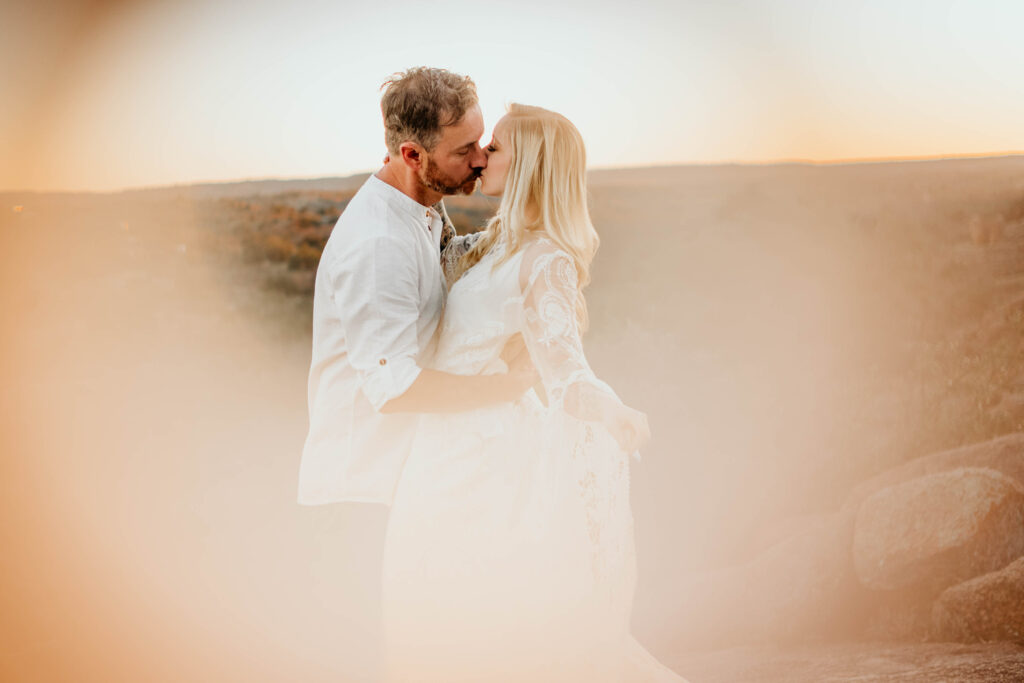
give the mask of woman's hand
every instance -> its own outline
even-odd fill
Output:
[[[605,420],[605,425],[612,436],[626,453],[634,453],[646,445],[651,436],[646,414],[618,403],[615,408],[611,409]]]

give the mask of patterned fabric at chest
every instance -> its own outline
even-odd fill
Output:
[[[448,295],[442,327],[443,333],[458,333],[465,342],[470,337],[490,336],[484,331],[506,330],[510,334],[519,331],[521,317],[522,299],[519,287],[519,259],[518,255],[494,267],[499,253],[492,251],[454,283]]]
[[[522,298],[519,286],[519,255],[492,268],[496,255],[492,252],[462,276],[450,289],[443,315],[438,343],[437,364],[448,367],[459,367],[462,373],[478,371],[497,358],[501,347],[508,338],[522,329]]]

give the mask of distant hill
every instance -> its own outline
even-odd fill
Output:
[[[595,188],[611,186],[628,187],[653,187],[685,182],[718,174],[732,174],[739,170],[755,177],[760,175],[775,176],[779,170],[788,169],[799,174],[801,170],[825,167],[861,168],[873,174],[885,166],[895,173],[903,173],[909,163],[927,170],[957,174],[982,170],[987,171],[1024,172],[1024,155],[1005,155],[992,157],[823,163],[806,162],[691,164],[623,168],[595,169],[588,172],[588,181]],[[28,195],[66,196],[117,195],[139,199],[227,199],[281,194],[292,192],[348,192],[358,189],[371,173],[365,172],[341,177],[246,180],[175,185],[134,189],[105,193],[69,192],[0,191],[0,200],[14,203]]]
[[[347,192],[357,189],[369,176],[369,172],[343,177],[328,177],[322,178],[249,180],[176,185],[159,187],[133,189],[108,193],[64,192],[8,191],[0,192],[0,200],[9,200],[13,203],[27,195],[66,196],[122,196],[126,198],[148,200],[185,199],[191,200],[206,199],[227,199],[280,194],[292,192]]]
[[[345,177],[333,177],[306,179],[273,179],[200,184],[125,191],[124,195],[132,195],[141,198],[161,198],[165,196],[180,195],[190,199],[218,199],[281,194],[289,192],[346,192],[357,189],[370,176],[368,172]]]

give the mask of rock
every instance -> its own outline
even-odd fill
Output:
[[[718,647],[737,644],[793,642],[804,639],[860,633],[863,623],[866,591],[858,582],[853,572],[850,551],[853,529],[853,516],[847,513],[834,513],[804,532],[777,543],[748,562],[723,570],[706,573],[690,581],[681,591],[682,599],[677,609],[677,621],[666,630],[672,633],[672,647]]]
[[[867,497],[880,490],[924,475],[947,471],[963,467],[983,467],[999,471],[1024,485],[1024,433],[1015,433],[988,441],[969,445],[920,457],[882,473],[855,487],[843,507],[855,510]]]
[[[878,590],[915,589],[926,595],[975,576],[1001,568],[1024,553],[1024,488],[1014,480],[994,470],[982,468],[961,468],[953,471],[923,476],[876,492],[863,502],[857,514],[853,542],[853,561],[858,578],[867,587]]]
[[[934,639],[965,642],[1006,640],[1024,644],[1024,556],[1002,569],[975,578],[947,589],[934,604],[932,612],[931,634]]]

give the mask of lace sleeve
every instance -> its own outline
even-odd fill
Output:
[[[619,403],[619,399],[607,385],[596,378],[585,357],[575,311],[579,294],[577,269],[571,257],[548,241],[545,248],[531,247],[524,256],[520,277],[525,284],[523,291],[523,334],[532,360],[544,386],[550,408],[560,408],[570,415],[586,421],[601,421],[610,403]]]
[[[458,235],[444,207],[443,202],[439,202],[433,207],[440,213],[443,223],[442,234],[440,242],[440,263],[447,285],[451,286],[459,260],[473,245],[480,236],[479,232],[466,235]]]

